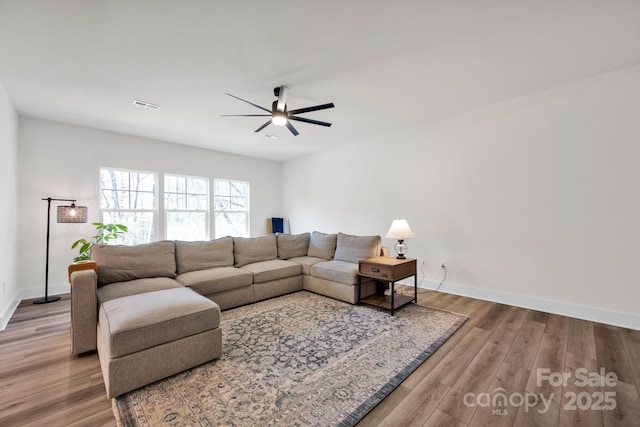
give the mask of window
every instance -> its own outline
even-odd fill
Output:
[[[102,213],[102,222],[124,224],[129,228],[129,232],[120,237],[116,243],[120,244],[135,244],[146,243],[157,240],[157,201],[156,196],[157,178],[155,173],[114,169],[100,168],[100,205]]]
[[[210,239],[210,228],[213,224],[215,232],[215,238],[227,236],[249,237],[249,182],[214,179],[213,186],[213,203],[214,215],[212,220],[210,213],[210,179],[205,177],[197,177],[149,172],[107,168],[100,168],[100,205],[103,223],[125,224],[130,230],[113,243],[130,245],[145,243],[165,239],[170,240],[197,241]]]
[[[214,200],[215,234],[216,238],[227,236],[249,237],[249,182],[214,179],[214,188],[213,192]]]
[[[165,174],[164,179],[164,199],[166,240],[177,240],[192,241],[209,239],[209,199],[208,178],[180,176]]]

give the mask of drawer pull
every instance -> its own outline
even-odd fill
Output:
[[[371,270],[371,272],[380,272],[380,269],[378,268],[372,267]]]

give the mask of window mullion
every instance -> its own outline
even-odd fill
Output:
[[[156,199],[157,213],[157,222],[159,225],[159,236],[161,236],[159,240],[167,240],[167,232],[166,234],[167,226],[166,221],[167,221],[165,209],[164,180],[164,174],[159,174],[158,178],[157,187],[157,191],[158,195]]]

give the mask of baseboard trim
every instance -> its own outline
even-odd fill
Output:
[[[19,292],[7,308],[0,318],[0,331],[4,331],[15,311],[22,301],[26,299],[30,299],[44,297],[43,289],[39,288],[28,288]],[[50,285],[48,295],[56,295],[65,294],[70,292],[70,283],[57,285],[51,286]]]
[[[438,290],[439,281],[421,280],[418,286],[422,288],[483,300],[530,309],[555,314],[621,327],[640,330],[640,315],[597,308],[527,296],[451,283],[443,283]],[[412,279],[402,284],[413,285]]]
[[[14,313],[21,301],[19,298],[15,298],[9,305],[4,312],[0,318],[0,331],[4,331]]]

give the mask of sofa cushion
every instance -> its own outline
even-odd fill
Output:
[[[334,234],[327,234],[315,231],[311,234],[310,239],[309,248],[307,254],[308,256],[321,258],[327,260],[331,260],[334,256],[336,245],[337,236]]]
[[[361,260],[378,256],[380,255],[381,241],[380,236],[355,236],[342,233],[338,233],[336,249],[334,259],[336,260],[357,263]]]
[[[232,267],[220,267],[211,269],[193,271],[181,274],[176,277],[177,281],[202,295],[208,295],[248,286],[252,284],[253,279],[252,274],[244,270]]]
[[[110,245],[96,244],[91,247],[91,259],[97,263],[98,271],[98,287],[106,284],[144,278],[161,277],[173,278],[176,274],[175,245],[173,241],[161,241],[151,243],[131,246],[119,245]]]
[[[176,250],[176,262],[177,274],[198,270],[202,270],[219,267],[229,267],[234,265],[233,242],[233,237],[224,237],[215,240],[207,241],[186,242],[178,241],[175,242]]]
[[[301,275],[302,271],[301,265],[296,263],[285,260],[278,260],[273,260],[258,262],[243,266],[242,269],[252,273],[253,275],[253,284],[263,283],[275,280]]]
[[[263,237],[250,238],[234,237],[234,250],[235,266],[240,267],[252,263],[270,260],[277,258],[277,243],[275,235],[261,236]]]
[[[276,234],[277,242],[278,257],[285,260],[290,258],[306,256],[309,248],[310,237],[310,233],[303,233],[298,235],[284,234]]]
[[[315,264],[326,261],[325,259],[315,257],[305,256],[297,257],[288,259],[288,261],[297,263],[302,266],[302,274],[306,275],[310,275],[311,267]]]
[[[209,330],[218,328],[220,323],[220,309],[214,302],[186,288],[178,288],[120,298],[105,302],[100,308],[99,319],[100,328],[109,341],[109,358],[115,358],[123,356]]]
[[[177,288],[182,288],[183,286],[174,279],[163,277],[156,278],[151,278],[137,279],[129,281],[119,282],[100,287],[97,291],[97,297],[99,304],[113,299],[140,294],[156,291]]]
[[[359,264],[336,260],[332,260],[316,264],[311,267],[311,276],[318,278],[349,285],[354,285],[358,283]]]

